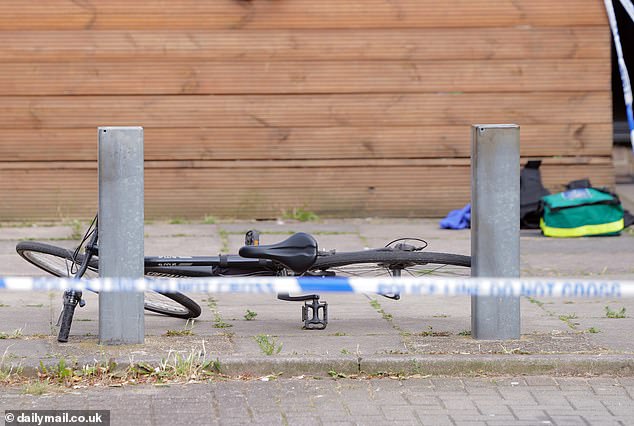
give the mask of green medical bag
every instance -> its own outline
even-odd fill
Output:
[[[575,237],[605,235],[617,235],[624,227],[623,210],[618,196],[607,191],[591,188],[579,188],[542,197],[542,214],[540,220],[540,227],[545,236],[554,237]]]

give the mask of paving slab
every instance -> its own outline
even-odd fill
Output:
[[[132,359],[157,362],[176,351],[185,354],[196,351],[221,359],[227,372],[247,371],[252,374],[286,371],[290,374],[326,374],[334,369],[350,372],[400,371],[463,374],[486,370],[492,372],[579,374],[614,370],[622,374],[634,374],[634,336],[631,332],[634,305],[631,299],[606,300],[522,299],[522,338],[516,341],[496,342],[475,341],[470,336],[470,298],[405,297],[397,301],[374,295],[323,294],[321,298],[329,303],[330,322],[326,330],[302,330],[301,304],[277,300],[274,295],[190,294],[203,308],[202,315],[192,323],[149,313],[145,315],[146,341],[144,345],[108,347],[98,345],[98,295],[85,294],[86,307],[77,309],[69,343],[60,345],[55,339],[57,318],[61,307],[61,292],[37,293],[1,292],[0,297],[0,332],[6,336],[0,340],[0,350],[7,353],[5,358],[36,369],[40,361],[55,363],[61,356],[84,361],[112,358],[125,365]],[[212,224],[155,222],[145,226],[145,246],[147,255],[213,255],[226,250],[234,252],[243,244],[244,234],[249,229],[260,229],[264,243],[277,242],[298,231],[313,233],[322,248],[343,251],[382,246],[396,238],[413,237],[425,239],[430,245],[427,250],[465,254],[470,253],[470,230],[451,231],[439,229],[436,219],[364,219],[324,220],[307,223],[292,221],[217,221]],[[621,237],[556,240],[542,237],[538,231],[522,231],[521,244],[522,276],[563,276],[634,279],[634,235],[626,232]],[[14,251],[18,240],[40,238],[50,244],[73,248],[74,241],[64,239],[73,232],[69,226],[29,227],[0,227],[0,275],[46,275],[24,262]],[[267,356],[256,341],[257,336],[265,336],[281,348],[278,354]],[[625,308],[626,318],[613,319],[605,317],[605,305],[616,311]],[[251,322],[245,319],[247,309],[257,314]]]
[[[35,224],[34,225],[28,226],[4,225],[0,227],[0,241],[33,239],[42,240],[51,240],[70,239],[73,234],[73,227],[65,225],[44,226]],[[87,228],[88,223],[84,224]]]

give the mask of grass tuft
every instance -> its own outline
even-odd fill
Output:
[[[261,350],[265,355],[269,356],[280,353],[282,347],[282,343],[278,344],[277,339],[269,335],[260,334],[254,337],[254,339],[258,344]]]
[[[176,336],[190,336],[194,335],[193,328],[194,323],[194,319],[188,319],[183,329],[179,330],[174,330],[168,329],[164,335],[169,337]]]
[[[23,337],[22,328],[19,328],[10,333],[0,332],[0,339],[19,339]]]
[[[626,308],[622,307],[620,311],[616,311],[612,310],[609,306],[605,306],[606,316],[607,318],[611,318],[616,319],[626,318]]]
[[[319,219],[319,216],[315,213],[304,208],[299,208],[295,207],[290,210],[283,210],[282,217],[283,219],[292,220],[296,220],[302,222],[315,221]]]

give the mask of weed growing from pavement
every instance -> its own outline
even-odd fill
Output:
[[[253,337],[259,346],[261,350],[265,355],[270,356],[275,354],[279,354],[283,346],[280,342],[278,345],[277,339],[269,335],[260,334]]]
[[[573,330],[577,330],[578,323],[571,321],[578,318],[576,313],[568,314],[562,314],[558,315],[554,312],[550,310],[545,307],[546,303],[543,302],[531,297],[527,297],[530,303],[534,304],[538,306],[546,313],[551,317],[556,317],[560,320],[566,323],[567,326]],[[550,301],[549,304],[553,304]],[[569,303],[563,302],[567,304]]]
[[[182,218],[174,218],[169,221],[169,224],[174,224],[172,225],[179,224],[186,224],[189,222]]]
[[[346,374],[338,372],[334,370],[331,370],[327,372],[329,376],[335,379],[342,378],[349,378],[350,376]]]
[[[600,332],[600,330],[595,327],[591,327],[586,330],[587,333],[595,334]]]
[[[210,215],[205,215],[203,218],[202,223],[205,224],[215,224],[217,220],[214,216]]]
[[[75,381],[79,381],[74,378],[80,377],[76,374],[71,365],[67,364],[66,359],[62,358],[58,360],[57,364],[48,367],[47,368],[41,360],[38,372],[38,377],[41,381],[45,381],[48,383],[55,383],[60,385],[69,386]]]
[[[220,251],[226,253],[229,251],[229,233],[224,229],[220,228],[218,229],[218,233],[221,243],[221,247]]]
[[[208,296],[207,301],[207,305],[211,311],[214,315],[213,326],[215,328],[228,328],[233,326],[225,321],[224,320],[219,312],[217,307],[217,303],[216,299],[212,296]]]
[[[505,346],[500,344],[500,346],[502,349],[503,353],[508,355],[515,354],[526,355],[531,353],[520,348],[519,347],[515,348],[507,349]]]
[[[385,312],[380,304],[377,299],[371,299],[370,304],[379,314],[381,314],[382,318],[390,322],[393,320],[393,316],[390,314]]]
[[[308,210],[304,208],[299,208],[295,207],[290,210],[283,210],[282,215],[282,219],[292,220],[296,220],[302,222],[315,221],[319,219],[319,216],[313,212]]]
[[[14,364],[8,365],[6,360],[9,358],[8,349],[6,349],[0,359],[0,383],[5,383],[10,382],[13,377],[21,375],[22,369],[20,366],[15,366]]]
[[[213,328],[227,328],[232,327],[232,325],[224,321],[220,314],[221,313],[216,312],[214,318]]]
[[[42,381],[28,382],[23,388],[21,393],[29,395],[40,396],[49,393],[55,389],[49,382],[47,379]]]
[[[68,226],[70,226],[72,230],[71,236],[70,234],[70,239],[75,240],[79,240],[82,238],[83,234],[84,226],[80,220],[76,219],[69,221]]]
[[[252,321],[256,319],[257,313],[248,309],[247,308],[245,315],[244,314],[244,319],[247,321]]]
[[[432,326],[428,326],[428,330],[418,333],[421,336],[427,337],[431,336],[438,337],[446,337],[450,336],[451,333],[447,331],[434,331]]]
[[[183,329],[179,330],[167,330],[165,334],[165,336],[171,337],[174,336],[190,336],[194,335],[193,329],[194,321],[193,319],[188,319]]]
[[[126,368],[118,368],[117,364],[111,360],[79,366],[75,363],[70,364],[63,358],[53,365],[47,367],[41,361],[36,379],[21,376],[21,370],[11,370],[3,368],[4,360],[0,359],[0,381],[9,384],[23,384],[23,393],[38,395],[66,388],[76,389],[91,386],[118,386],[141,383],[160,384],[194,382],[217,378],[225,378],[220,374],[221,364],[219,360],[208,357],[203,343],[202,350],[194,349],[187,353],[169,351],[167,357],[163,359],[157,364],[152,364],[145,362],[132,363]]]
[[[528,301],[533,304],[535,304],[541,308],[544,306],[544,303],[532,297],[527,297]]]
[[[183,355],[177,352],[170,351],[166,359],[162,360],[158,367],[151,373],[160,379],[167,379],[172,380],[176,379],[189,380],[193,380],[202,376],[208,376],[220,372],[220,362],[217,358],[216,360],[207,359],[205,351],[202,351],[191,351],[188,355]]]
[[[564,322],[572,329],[576,329],[576,325],[578,325],[579,324],[572,321],[570,320],[576,319],[578,318],[575,312],[571,314],[559,315],[559,319]]]
[[[19,339],[23,337],[22,328],[19,328],[10,333],[0,332],[0,339]]]
[[[607,318],[611,318],[616,319],[626,318],[626,308],[622,307],[620,311],[616,311],[612,310],[609,306],[605,306],[606,316]]]

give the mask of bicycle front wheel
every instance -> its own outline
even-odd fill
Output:
[[[73,277],[75,273],[86,257],[82,254],[75,255],[73,250],[38,242],[23,241],[16,246],[17,253],[28,262],[48,273],[57,277]],[[201,311],[200,305],[182,293],[162,293],[151,291],[146,291],[144,297],[144,308],[149,311],[169,316],[186,319],[199,317]],[[88,278],[95,278],[99,277],[98,264],[98,258],[93,256],[83,277]]]
[[[471,272],[471,256],[433,252],[411,252],[387,248],[382,249],[354,252],[348,252],[329,254],[319,256],[309,272],[314,275],[333,273],[337,276],[354,277],[411,276],[413,277],[430,276],[455,277],[469,277]]]
[[[16,249],[19,255],[28,262],[46,272],[57,277],[73,277],[85,259],[84,255],[79,253],[75,256],[74,250],[38,242],[23,241],[17,244]],[[98,259],[91,259],[84,277],[89,278],[98,278]]]

